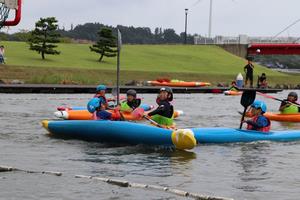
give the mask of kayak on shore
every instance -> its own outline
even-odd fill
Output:
[[[210,86],[211,84],[207,82],[193,82],[177,81],[147,81],[147,83],[153,86],[160,86],[177,87],[199,87]]]

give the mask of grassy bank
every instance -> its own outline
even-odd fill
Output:
[[[231,54],[216,46],[195,46],[173,45],[123,45],[121,57],[121,73],[122,83],[134,80],[142,81],[165,77],[174,79],[193,80],[208,81],[215,84],[219,82],[230,82],[238,73],[242,71],[246,61]],[[8,80],[15,79],[23,80],[28,83],[53,83],[72,82],[80,84],[95,84],[102,82],[110,84],[114,84],[115,78],[116,58],[106,58],[103,63],[97,62],[98,56],[97,54],[90,52],[87,44],[60,44],[58,49],[62,52],[60,56],[49,56],[43,61],[37,53],[28,50],[28,44],[20,42],[2,42],[6,48],[6,65],[0,67],[0,79],[4,79]],[[299,76],[295,75],[289,75],[273,71],[255,64],[255,77],[263,72],[267,73],[269,81],[272,85],[279,83],[299,84]]]

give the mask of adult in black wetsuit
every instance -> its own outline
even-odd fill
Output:
[[[253,87],[253,74],[254,66],[250,60],[248,60],[248,64],[244,67],[244,72],[245,70],[246,76],[245,84],[247,87],[248,81],[249,79],[250,81],[250,87]]]

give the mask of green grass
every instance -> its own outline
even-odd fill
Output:
[[[214,83],[223,82],[230,82],[239,72],[243,72],[243,67],[247,62],[243,59],[231,54],[216,46],[184,45],[124,45],[122,49],[121,58],[122,83],[132,80],[146,80],[164,77],[188,80],[192,80],[209,81]],[[65,80],[75,82],[81,84],[94,84],[100,82],[113,83],[115,79],[116,58],[104,58],[103,64],[97,61],[99,57],[96,53],[90,52],[88,44],[59,44],[58,50],[62,51],[59,56],[46,55],[46,60],[42,60],[38,53],[28,50],[28,44],[21,42],[2,42],[6,49],[6,54],[5,54],[7,65],[0,68],[0,79],[22,79],[29,83],[60,83]],[[287,74],[281,73],[256,65],[255,66],[255,77],[263,72],[265,72],[272,83],[287,83],[297,84],[300,76],[291,76]]]

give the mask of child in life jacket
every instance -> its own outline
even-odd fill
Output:
[[[174,126],[174,122],[173,117],[174,109],[170,102],[173,100],[173,93],[171,88],[165,87],[160,89],[158,97],[156,101],[158,105],[157,109],[156,109],[148,114],[151,118],[153,120],[163,127],[170,127]]]
[[[296,113],[300,112],[300,108],[299,107],[300,105],[297,103],[298,97],[297,93],[295,92],[290,92],[288,95],[287,99],[284,100],[281,104],[279,110],[282,114],[298,114]],[[298,104],[299,106],[297,106]]]
[[[87,106],[89,112],[92,113],[93,113],[93,119],[96,120],[118,120],[121,118],[120,113],[118,109],[113,110],[112,112],[108,112],[107,110],[108,106],[107,100],[105,95],[106,91],[106,86],[104,85],[98,85],[96,89],[96,93],[97,92],[93,99],[90,100]]]
[[[247,123],[247,130],[252,130],[264,132],[269,132],[270,130],[271,124],[270,120],[263,115],[267,110],[266,104],[262,101],[258,100],[255,100],[251,106],[251,112],[252,116],[253,116],[251,120],[247,120],[243,122]]]
[[[137,92],[135,90],[131,89],[126,92],[127,97],[126,101],[122,102],[120,105],[120,111],[122,112],[126,112],[130,113],[140,106],[141,104],[141,99],[137,98]]]
[[[229,88],[230,91],[239,91],[239,88],[237,86],[236,81],[232,81],[231,86]]]

